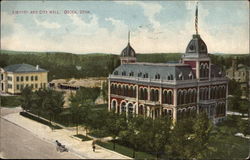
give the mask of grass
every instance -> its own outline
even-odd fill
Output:
[[[126,156],[131,157],[133,156],[133,149],[127,147],[116,143],[115,146],[115,150],[113,150],[113,142],[105,142],[97,141],[97,144],[107,149],[117,152]],[[151,159],[155,159],[156,157],[150,154],[143,152],[135,152],[135,158],[138,159],[146,159],[144,158]]]
[[[90,138],[81,134],[76,134],[78,135],[74,135],[74,136],[79,138],[83,140],[81,141],[88,141],[93,139],[91,138]]]
[[[4,107],[13,108],[18,106],[22,104],[21,103],[19,100],[19,96],[0,96],[1,106]]]
[[[54,129],[63,129],[61,127],[57,125],[53,125],[49,122],[45,120],[39,118],[29,114],[30,113],[24,112],[20,112],[20,116],[21,115],[25,117],[33,120],[48,126]]]
[[[250,141],[247,139],[241,137],[237,137],[233,135],[238,132],[239,128],[238,130],[237,122],[242,117],[238,116],[228,116],[226,121],[223,122],[216,127],[216,133],[212,136],[211,141],[209,145],[215,149],[215,152],[211,153],[209,156],[210,159],[242,159],[247,157],[248,156]]]
[[[109,136],[105,131],[97,129],[93,130],[91,130],[90,133],[87,134],[89,135],[96,138],[101,138]]]

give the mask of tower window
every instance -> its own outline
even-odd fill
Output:
[[[114,75],[118,75],[118,71],[116,71],[115,70]]]
[[[143,76],[143,78],[148,78],[148,73],[145,73]]]

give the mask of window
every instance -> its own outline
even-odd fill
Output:
[[[34,79],[33,75],[32,77],[31,75],[31,81],[35,80]]]
[[[12,81],[12,77],[10,76],[7,77],[8,81]]]
[[[145,73],[143,76],[143,78],[148,78],[148,73]]]
[[[38,80],[38,76],[35,76],[35,81],[37,81]]]
[[[35,84],[35,88],[38,88],[38,84]]]
[[[122,73],[122,76],[126,76],[126,72],[124,70]]]
[[[184,79],[182,73],[182,71],[179,75],[179,79],[182,80]]]
[[[3,80],[3,74],[1,74],[1,80]]]
[[[18,83],[16,86],[17,90],[21,89],[20,88]]]
[[[141,77],[142,76],[142,72],[139,72],[138,75],[138,77]]]
[[[116,71],[115,70],[114,75],[118,75],[118,71]]]
[[[189,75],[189,79],[193,79],[193,75],[190,71]]]
[[[17,82],[19,82],[19,76],[17,76],[16,79]]]
[[[26,76],[26,81],[29,81],[29,76]]]
[[[25,80],[24,79],[23,75],[22,77],[21,75],[21,81]]]
[[[156,74],[155,77],[155,79],[160,79],[160,74]]]
[[[23,84],[20,85],[21,91],[24,87]]]
[[[34,87],[34,85],[32,83],[31,86],[32,90]]]
[[[130,76],[134,76],[134,72],[130,72],[129,75]]]
[[[8,88],[12,89],[12,84],[8,84]]]

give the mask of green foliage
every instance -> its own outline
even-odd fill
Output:
[[[78,135],[74,135],[74,136],[79,138],[83,140],[81,141],[88,141],[93,139],[91,138],[90,138],[81,134],[76,134]]]
[[[129,157],[132,157],[133,155],[133,149],[130,148],[126,146],[120,144],[116,144],[116,146],[115,151],[121,154],[125,155]],[[155,156],[152,155],[144,152],[136,152],[135,157],[137,159],[155,159]],[[113,142],[105,142],[97,141],[97,144],[101,146],[110,150],[114,150],[113,147]]]
[[[31,87],[24,87],[26,88],[22,89],[21,94],[21,99],[20,97],[21,105],[22,109],[25,110],[29,110],[32,106],[32,99],[29,97],[33,94],[32,91]]]
[[[20,98],[19,96],[0,96],[0,104],[2,108],[2,106],[5,107],[16,107],[20,105],[21,105]]]

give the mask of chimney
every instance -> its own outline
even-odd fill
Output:
[[[39,70],[39,65],[36,65],[36,70]]]

